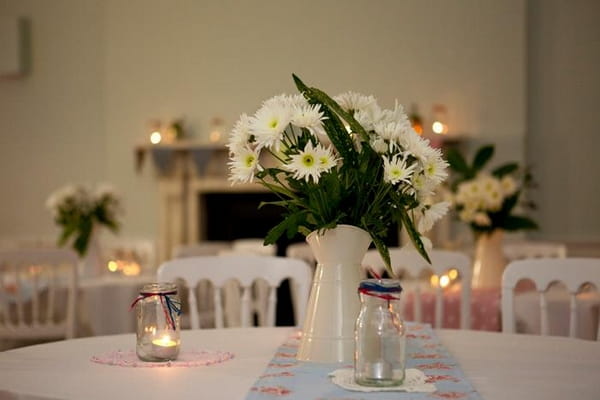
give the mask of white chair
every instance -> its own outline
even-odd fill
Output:
[[[430,265],[414,248],[404,247],[402,248],[390,248],[391,265],[396,274],[406,272],[411,280],[416,281],[416,285],[411,285],[415,293],[413,306],[415,319],[418,323],[422,321],[422,313],[421,296],[423,279],[422,274],[428,270],[439,276],[445,275],[452,268],[458,270],[461,281],[461,288],[460,325],[461,329],[470,329],[471,265],[471,259],[461,252],[441,250],[429,250],[428,254],[432,262]],[[363,261],[363,267],[372,268],[380,275],[385,269],[382,258],[377,250],[373,249],[368,251]],[[443,288],[439,284],[435,290],[435,317],[434,324],[435,328],[441,328],[443,319]]]
[[[586,284],[593,284],[596,290],[600,290],[600,258],[567,258],[563,259],[534,259],[513,261],[508,265],[503,274],[502,285],[502,325],[504,333],[515,333],[515,319],[514,289],[518,282],[525,278],[533,281],[539,294],[540,322],[540,330],[542,335],[549,335],[549,316],[546,292],[551,285],[557,282],[562,282],[566,287],[569,293],[569,337],[577,337],[577,301],[576,296]],[[600,340],[600,324],[597,334],[597,340]]]
[[[73,251],[65,249],[15,249],[15,250],[0,250],[0,338],[20,340],[28,339],[52,339],[71,338],[75,337],[77,292],[77,275],[78,257]],[[63,301],[66,287],[66,307],[60,310]]]
[[[301,243],[293,243],[289,245],[286,249],[286,256],[291,258],[300,259],[304,261],[311,266],[316,266],[316,259],[309,245],[306,243],[299,242]]]
[[[173,252],[175,258],[182,258],[202,256],[214,256],[231,251],[232,243],[228,241],[205,241],[197,243],[177,246]],[[196,292],[197,299],[199,303],[198,307],[199,319],[200,325],[204,327],[213,326],[215,317],[213,300],[214,296],[213,289],[211,283],[207,281],[203,281],[198,284]],[[227,302],[224,307],[226,314],[237,320],[239,319],[239,307],[235,304],[239,303],[238,298],[240,296],[238,288],[235,282],[229,282],[225,290],[226,294]],[[189,300],[186,295],[182,295],[181,299],[184,306],[189,304]],[[188,323],[187,319],[185,315],[182,324]]]
[[[509,241],[503,244],[503,251],[508,261],[509,262],[517,260],[533,258],[567,258],[567,246],[562,243],[524,240],[520,240],[518,241]]]
[[[277,246],[272,244],[268,245],[264,245],[264,239],[245,238],[247,239],[236,239],[231,242],[231,248],[219,251],[219,255],[231,255],[235,254],[242,255],[252,255],[271,256],[275,256],[277,252]]]
[[[198,243],[185,245],[180,245],[176,247],[173,252],[173,258],[179,258],[201,256],[217,255],[223,251],[230,250],[232,246],[231,242],[225,241],[207,241]]]
[[[215,325],[218,329],[224,327],[224,318],[222,304],[221,290],[230,280],[236,280],[242,288],[241,305],[241,326],[252,326],[252,315],[253,311],[257,313],[259,326],[273,326],[275,322],[275,305],[277,301],[277,293],[276,288],[286,279],[291,279],[293,310],[297,326],[303,321],[309,292],[311,277],[310,267],[304,261],[280,257],[245,255],[229,255],[227,256],[213,256],[182,258],[169,261],[163,264],[158,271],[158,281],[174,281],[179,278],[183,279],[187,284],[188,290],[191,325],[192,329],[200,328],[197,303],[194,289],[200,281],[208,280],[214,284]],[[266,281],[269,287],[269,294],[266,304],[261,304],[253,310],[250,292],[252,284],[258,279]]]

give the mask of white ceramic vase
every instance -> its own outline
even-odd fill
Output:
[[[102,251],[99,238],[100,234],[99,229],[94,228],[90,236],[86,253],[81,257],[80,257],[78,266],[80,278],[92,278],[100,276],[103,272]]]
[[[498,288],[501,286],[502,274],[507,264],[507,260],[504,254],[502,245],[503,241],[504,233],[503,229],[496,229],[489,233],[480,234],[477,240],[476,245],[473,270],[472,285],[473,288]]]
[[[308,235],[307,240],[317,260],[317,265],[314,277],[303,327],[301,341],[297,356],[298,360],[325,363],[352,362],[354,353],[354,336],[355,322],[360,309],[360,303],[357,290],[363,275],[361,264],[371,241],[370,235],[362,229],[349,225],[339,225],[335,228],[327,230],[321,234],[315,231]]]

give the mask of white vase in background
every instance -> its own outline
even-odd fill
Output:
[[[340,225],[320,233],[316,231],[306,237],[317,261],[317,265],[312,285],[297,358],[302,361],[329,363],[352,362],[354,353],[354,334],[355,324],[360,308],[360,303],[357,290],[363,275],[361,263],[371,241],[369,233],[357,227],[349,225]]]
[[[501,229],[496,229],[489,233],[483,233],[478,236],[476,244],[473,271],[472,288],[498,288],[501,286],[502,274],[507,264],[507,260],[504,254],[502,244],[503,246],[504,231]]]
[[[99,238],[99,229],[93,229],[89,239],[86,253],[79,259],[79,278],[94,278],[102,275],[104,266],[103,263],[102,251]]]

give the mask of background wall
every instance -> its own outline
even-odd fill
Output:
[[[527,159],[532,166],[540,188],[530,194],[540,207],[536,215],[543,225],[543,229],[533,235],[551,239],[577,241],[600,240],[600,161],[598,154],[600,147],[600,113],[596,110],[600,104],[600,26],[597,20],[600,15],[600,2],[592,0],[579,0],[568,2],[557,0],[531,0],[528,4],[528,111]]]
[[[107,178],[107,159],[104,99],[105,88],[104,73],[105,22],[103,2],[62,0],[52,1],[12,1],[0,0],[0,15],[29,17],[31,22],[32,49],[31,74],[23,80],[0,81],[0,200],[0,237],[18,236],[31,237],[50,234],[54,230],[51,218],[44,205],[47,195],[59,186],[72,182],[94,182]]]
[[[141,0],[137,1],[32,1],[0,0],[0,14],[30,16],[32,23],[33,73],[23,81],[0,81],[0,118],[4,128],[0,153],[0,187],[7,188],[0,201],[0,237],[19,235],[54,235],[55,229],[43,204],[48,193],[63,183],[102,180],[114,183],[124,196],[126,211],[123,228],[124,235],[153,237],[157,228],[157,185],[151,167],[136,175],[133,146],[146,139],[148,121],[154,118],[169,119],[183,116],[192,135],[199,139],[207,134],[211,118],[220,116],[229,128],[242,112],[253,112],[265,98],[284,92],[295,92],[290,73],[297,73],[308,83],[335,94],[348,89],[376,95],[383,105],[391,106],[395,98],[407,105],[417,103],[423,116],[429,119],[433,103],[446,104],[452,132],[471,135],[474,144],[492,141],[499,146],[495,162],[511,159],[523,160],[525,151],[527,70],[526,4],[524,0],[394,1],[309,1],[299,2],[268,0],[252,2],[223,1],[217,2]],[[586,232],[596,235],[600,230],[598,220]]]

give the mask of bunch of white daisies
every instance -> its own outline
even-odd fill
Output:
[[[387,227],[393,220],[400,222],[411,232],[418,222],[418,233],[424,233],[447,211],[449,204],[445,202],[432,204],[431,199],[437,189],[447,176],[447,165],[439,149],[434,149],[414,131],[403,108],[396,103],[393,109],[382,109],[374,97],[350,92],[331,98],[319,90],[307,87],[295,76],[301,94],[276,96],[264,102],[253,116],[243,114],[234,126],[229,139],[230,161],[230,180],[234,182],[251,182],[256,179],[283,198],[284,204],[296,217],[295,222],[299,228],[318,229],[331,227],[338,223],[348,223],[367,229],[376,243],[378,229]],[[262,157],[266,153],[271,157]]]
[[[460,183],[457,188],[456,195],[452,198],[459,211],[458,215],[461,220],[468,223],[473,224],[481,228],[493,228],[490,214],[499,212],[502,208],[504,201],[514,195],[518,189],[515,179],[511,175],[506,175],[500,178],[485,173],[481,173],[474,179]]]
[[[536,207],[531,201],[521,201],[520,198],[525,188],[533,186],[531,175],[526,169],[522,169],[517,162],[507,162],[493,169],[489,174],[484,169],[494,155],[495,145],[483,145],[475,153],[471,163],[457,149],[450,149],[447,154],[450,167],[455,172],[450,188],[453,193],[449,195],[460,220],[469,224],[475,234],[492,232],[496,229],[502,229],[512,231],[537,228],[535,221],[525,215],[520,215],[513,213],[518,206],[523,210]]]

